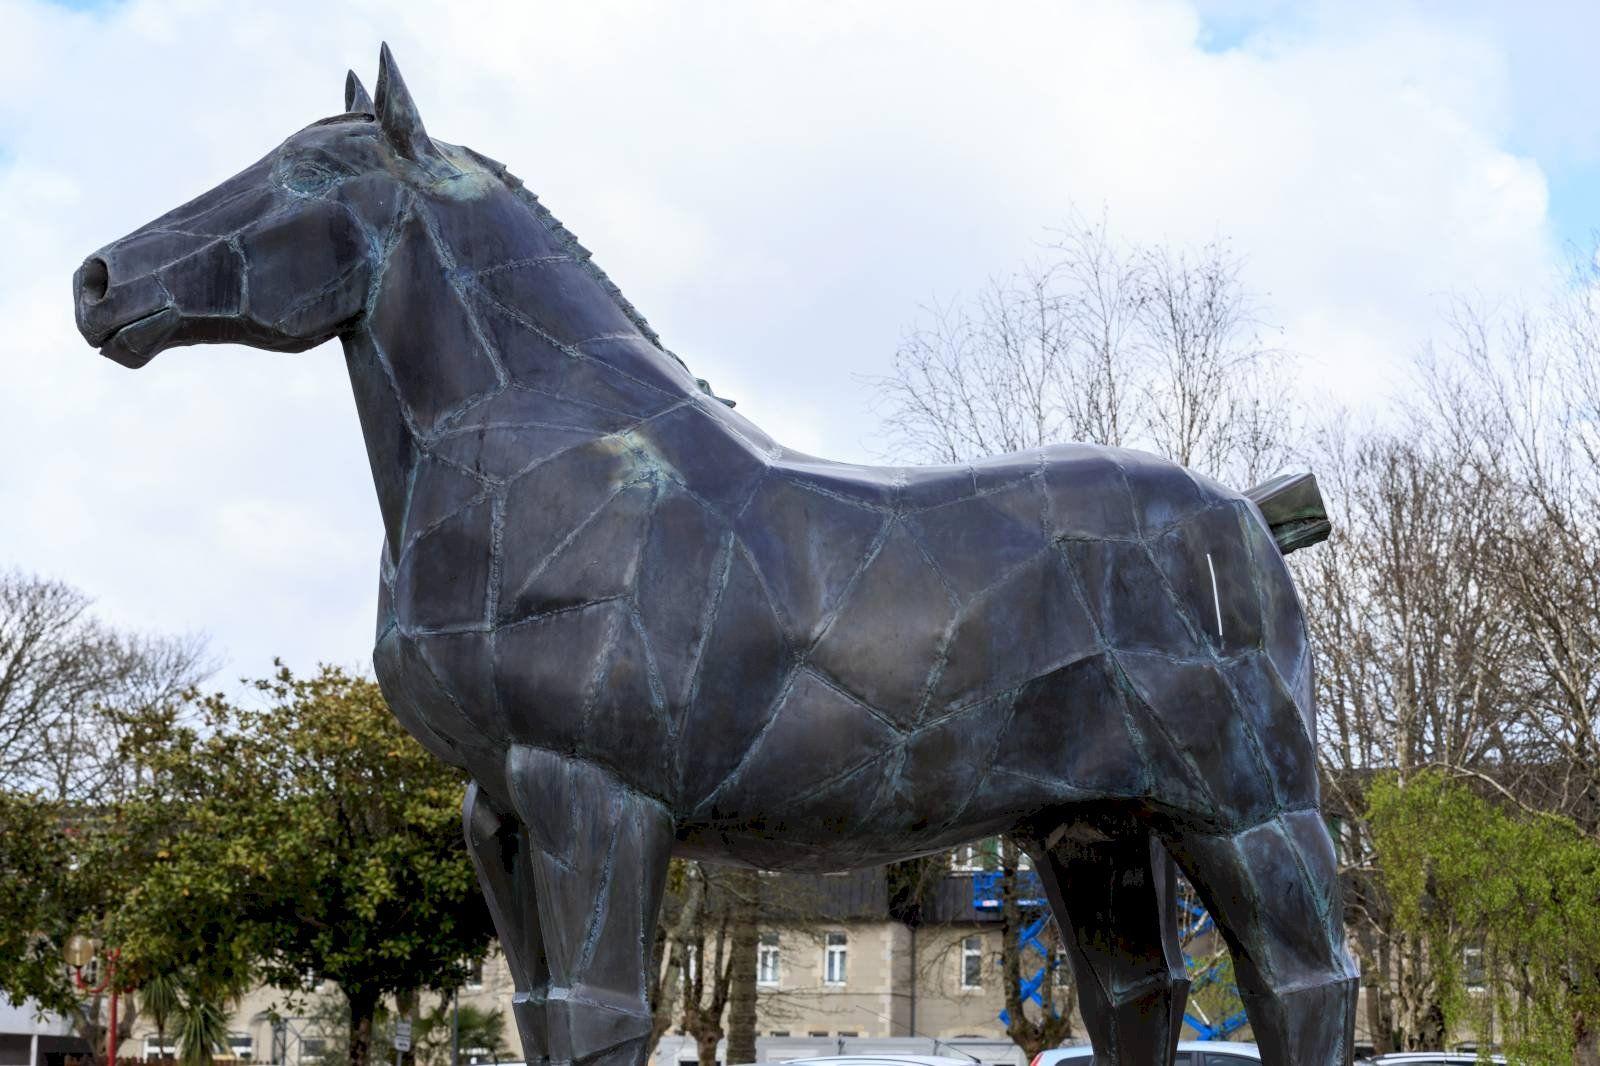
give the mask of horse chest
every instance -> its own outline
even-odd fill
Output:
[[[638,562],[654,503],[655,488],[620,469],[605,469],[606,477],[579,478],[585,457],[583,448],[507,485],[481,482],[447,463],[424,459],[413,484],[391,582],[393,630],[380,645],[374,661],[396,713],[422,742],[451,761],[500,770],[508,744],[576,754],[612,768],[627,782],[654,795],[669,794],[669,733],[649,672],[651,660],[631,611]]]

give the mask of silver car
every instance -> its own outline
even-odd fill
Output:
[[[1173,1066],[1255,1066],[1262,1061],[1256,1044],[1218,1041],[1180,1041]],[[1035,1056],[1029,1066],[1072,1066],[1090,1061],[1094,1055],[1091,1047],[1084,1045],[1050,1050]]]

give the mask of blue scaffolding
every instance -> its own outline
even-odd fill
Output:
[[[1207,911],[1195,900],[1186,883],[1179,894],[1180,924],[1180,941],[1184,946],[1183,956],[1191,994],[1211,985],[1221,984],[1237,999],[1237,988],[1227,978],[1229,969],[1217,959],[1197,960],[1187,948],[1200,937],[1215,931],[1215,924]],[[1185,1010],[1184,1021],[1196,1032],[1196,1039],[1202,1041],[1225,1040],[1247,1024],[1248,1020],[1243,1008],[1214,1022],[1195,1014],[1196,1009],[1191,999],[1190,1008]]]
[[[1040,991],[1058,963],[1040,936],[1052,919],[1040,880],[1032,870],[1020,870],[1016,872],[1019,907],[1023,916],[1023,923],[1019,933],[1019,948],[1023,959],[1021,993],[1024,1002],[1031,1000],[1043,1010],[1049,1009]],[[998,871],[978,871],[971,875],[974,910],[997,911],[1002,907],[1002,873]],[[1029,975],[1029,952],[1038,957],[1037,969]],[[998,1016],[1002,1024],[1010,1025],[1009,1011],[1002,1009]]]
[[[1023,1002],[1032,1001],[1042,1010],[1049,1009],[1040,991],[1059,963],[1041,937],[1052,918],[1037,874],[1028,869],[1016,872],[1018,903],[1024,921],[1019,933],[1019,948],[1023,961],[1021,991]],[[1212,985],[1224,985],[1236,998],[1237,990],[1229,979],[1228,968],[1218,958],[1196,959],[1187,949],[1195,940],[1215,930],[1214,922],[1185,885],[1179,896],[1181,941],[1191,994]],[[1192,1005],[1184,1014],[1185,1023],[1195,1031],[1197,1041],[1226,1040],[1248,1023],[1243,1009],[1215,1021],[1209,1020]],[[1001,871],[977,871],[970,874],[974,910],[997,911],[1002,905]],[[1010,1025],[1009,1011],[1002,1010],[998,1016],[1002,1024]]]

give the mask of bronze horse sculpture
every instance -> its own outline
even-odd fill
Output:
[[[311,124],[234,178],[87,258],[74,280],[78,326],[91,345],[131,368],[173,345],[222,341],[296,352],[338,336],[345,352],[385,528],[374,668],[392,710],[427,748],[470,774],[464,829],[517,989],[513,1007],[529,1062],[641,1065],[650,1028],[643,981],[670,855],[782,869],[830,870],[902,859],[1004,831],[1031,854],[1066,939],[1097,1063],[1170,1064],[1187,991],[1169,886],[1175,858],[1225,935],[1264,1061],[1297,1066],[1349,1063],[1357,979],[1343,941],[1334,849],[1319,810],[1309,649],[1297,594],[1262,509],[1252,499],[1148,454],[1069,444],[958,467],[876,468],[833,463],[787,450],[701,387],[573,238],[500,162],[430,138],[386,47],[372,99],[350,74],[343,113]]]

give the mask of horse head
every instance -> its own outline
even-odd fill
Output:
[[[75,319],[85,339],[110,359],[137,369],[166,348],[195,343],[239,343],[276,351],[302,351],[351,329],[366,313],[389,227],[412,194],[461,196],[463,189],[482,185],[492,169],[470,151],[430,140],[386,44],[382,49],[375,97],[370,97],[352,71],[346,78],[344,112],[304,127],[255,164],[215,188],[90,255],[74,275]]]

